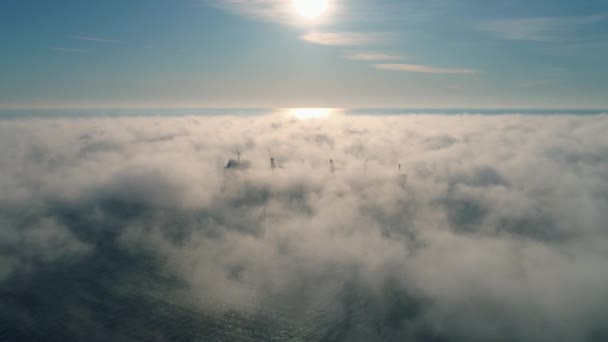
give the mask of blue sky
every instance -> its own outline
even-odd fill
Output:
[[[311,20],[298,15],[290,0],[56,0],[2,0],[0,14],[0,108],[86,108],[289,107],[344,107],[577,108],[608,108],[608,0],[522,0],[500,1],[458,0],[330,0],[329,10],[317,19]]]

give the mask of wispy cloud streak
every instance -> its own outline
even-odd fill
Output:
[[[518,87],[521,88],[529,88],[546,86],[557,82],[554,80],[531,80],[519,84]]]
[[[278,0],[203,0],[203,3],[240,15],[255,18],[261,20],[288,24],[293,23],[293,7],[290,1]]]
[[[404,59],[400,56],[388,54],[383,52],[373,51],[358,51],[356,52],[351,52],[345,56],[349,59],[355,60],[370,61],[388,61],[400,60]]]
[[[110,39],[88,36],[75,35],[71,37],[78,40],[79,40],[95,42],[104,43],[122,44],[126,44],[128,42],[120,40]]]
[[[354,32],[312,32],[301,36],[300,37],[301,39],[308,42],[316,44],[332,46],[352,46],[373,44],[382,42],[387,40],[390,34],[386,33],[376,33]]]
[[[85,49],[71,48],[55,47],[51,48],[51,49],[55,51],[70,52],[85,53],[89,53],[90,51]]]
[[[576,32],[582,27],[599,23],[606,18],[600,15],[594,15],[592,16],[568,17],[541,17],[523,18],[503,19],[482,23],[479,27],[480,30],[490,33],[502,39],[509,40],[519,40],[545,42],[557,42],[564,41],[576,36]]]
[[[440,74],[470,74],[475,73],[475,70],[470,69],[456,68],[442,68],[424,65],[416,64],[406,64],[400,63],[398,64],[374,64],[373,67],[377,69],[392,71],[405,72],[425,73]]]

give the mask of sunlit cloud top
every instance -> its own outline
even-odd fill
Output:
[[[343,111],[341,109],[329,108],[291,108],[282,110],[283,113],[287,114],[287,117],[294,118],[300,120],[325,119],[334,116],[342,114]]]

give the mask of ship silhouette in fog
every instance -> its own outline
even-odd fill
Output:
[[[242,154],[238,149],[235,153],[237,157],[236,159],[230,158],[224,168],[227,171],[244,171],[249,169],[254,165],[250,161],[242,158]],[[398,164],[397,180],[400,185],[404,187],[407,182],[408,178],[408,174],[403,172],[402,168],[402,164]],[[337,166],[337,161],[333,159],[329,159],[329,170],[332,175],[343,168]],[[283,169],[283,166],[278,163],[274,157],[270,157],[270,168],[273,172],[276,169]],[[367,172],[367,159],[364,168]]]

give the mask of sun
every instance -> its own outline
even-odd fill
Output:
[[[327,11],[328,7],[328,0],[293,0],[293,4],[298,14],[306,18],[310,19],[314,19],[319,17]]]
[[[291,108],[286,110],[288,116],[297,119],[302,120],[321,119],[325,119],[339,112],[337,109],[329,108]]]

